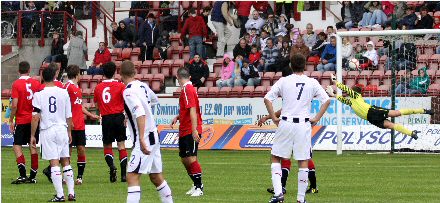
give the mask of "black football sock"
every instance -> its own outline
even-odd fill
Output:
[[[308,176],[310,183],[310,188],[315,188],[315,189],[317,188],[316,179],[316,175],[314,170],[310,170],[308,174]]]

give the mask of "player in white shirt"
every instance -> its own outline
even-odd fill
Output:
[[[61,171],[63,173],[68,189],[68,201],[75,201],[73,171],[69,159],[69,144],[71,140],[72,117],[70,99],[66,90],[55,86],[54,81],[56,70],[51,68],[47,68],[42,71],[45,87],[45,88],[39,92],[35,93],[32,103],[34,110],[32,115],[31,132],[31,146],[36,148],[36,144],[35,133],[40,122],[40,140],[42,148],[42,158],[46,160],[50,160],[51,170],[51,177],[57,194],[48,202],[64,202],[65,200],[62,183]],[[63,172],[59,166],[60,161],[63,168]]]
[[[127,171],[128,192],[127,199],[127,203],[139,203],[141,195],[140,180],[142,174],[149,174],[151,182],[155,185],[163,203],[173,203],[171,190],[164,178],[162,174],[162,163],[160,149],[160,142],[155,122],[153,116],[149,97],[151,94],[148,85],[139,81],[134,79],[136,72],[134,65],[131,61],[124,61],[121,65],[121,78],[126,86],[123,95],[125,104],[124,108],[128,119],[127,127],[129,127],[131,139],[134,143]]]
[[[291,57],[291,67],[294,73],[288,77],[283,77],[274,84],[271,89],[264,98],[264,101],[270,117],[278,127],[276,131],[271,152],[272,156],[272,163],[271,167],[272,177],[272,182],[274,189],[274,194],[269,203],[284,202],[284,197],[282,191],[281,176],[282,172],[281,167],[281,159],[291,159],[293,153],[294,159],[298,161],[299,170],[298,175],[298,189],[297,202],[301,203],[305,202],[305,194],[308,184],[308,161],[311,157],[311,127],[319,121],[329,106],[330,101],[328,96],[317,80],[310,78],[303,74],[306,60],[302,55],[296,54]],[[322,104],[320,110],[314,118],[310,118],[311,103],[314,98],[318,99]],[[282,108],[280,118],[277,118],[273,109],[272,102],[280,96],[282,97]]]

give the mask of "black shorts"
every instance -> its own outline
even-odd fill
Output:
[[[179,137],[179,156],[182,158],[193,156],[197,156],[198,148],[199,143],[195,142],[192,136],[192,134],[190,134],[183,137]],[[199,136],[201,136],[200,134]]]
[[[111,144],[116,140],[117,142],[121,142],[127,140],[126,132],[126,128],[124,125],[125,116],[121,113],[122,114],[115,114],[107,115],[102,117],[102,131],[103,139],[102,137],[103,144]]]
[[[16,124],[15,127],[15,131],[13,136],[14,140],[13,145],[26,145],[30,143],[31,131],[31,124]],[[38,144],[39,138],[39,127],[38,125],[35,136],[36,137],[36,141]]]
[[[380,128],[385,129],[384,125],[384,121],[388,118],[389,109],[386,109],[375,106],[371,106],[367,114],[367,120],[372,124]]]
[[[86,144],[86,137],[85,130],[72,130],[71,135],[72,133],[72,144],[71,142],[70,147],[77,146],[85,146]]]

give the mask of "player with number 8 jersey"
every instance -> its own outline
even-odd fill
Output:
[[[115,182],[117,178],[116,173],[116,167],[114,166],[113,159],[112,143],[116,140],[118,148],[121,171],[121,182],[126,182],[127,154],[125,147],[125,140],[127,140],[125,123],[124,104],[123,92],[125,89],[125,85],[117,80],[113,79],[116,71],[116,65],[112,62],[102,65],[105,79],[101,83],[97,85],[94,91],[94,101],[100,111],[102,118],[102,132],[103,138],[102,138],[104,149],[104,156],[107,164],[110,170],[110,182]]]

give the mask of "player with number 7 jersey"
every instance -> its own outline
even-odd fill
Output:
[[[116,70],[116,65],[112,62],[102,65],[105,79],[101,83],[97,85],[94,91],[94,101],[99,110],[102,117],[102,121],[101,125],[103,138],[102,138],[104,149],[104,156],[107,164],[110,170],[110,182],[114,182],[117,180],[116,171],[116,167],[114,166],[113,159],[112,143],[116,140],[119,152],[119,156],[121,171],[121,182],[126,182],[127,154],[125,147],[125,140],[127,140],[125,123],[124,106],[123,91],[126,89],[124,84],[114,79],[114,75]]]

